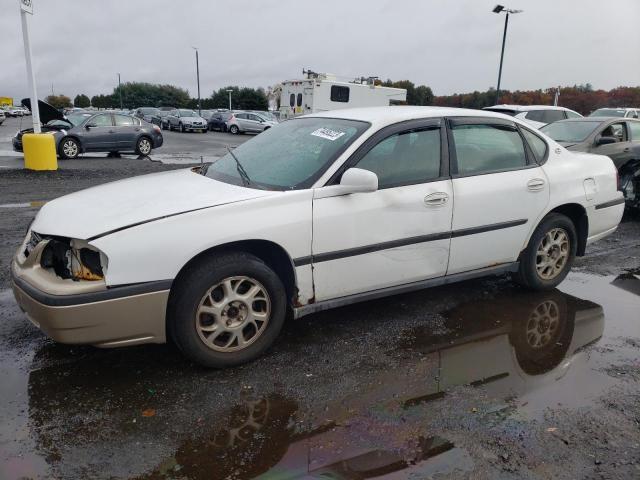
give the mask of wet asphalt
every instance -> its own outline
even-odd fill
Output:
[[[276,344],[263,358],[242,367],[218,371],[206,370],[185,361],[171,345],[141,346],[110,350],[54,344],[29,323],[18,308],[9,289],[8,263],[36,209],[38,204],[0,209],[0,479],[37,478],[245,479],[484,478],[490,479],[587,478],[640,478],[640,218],[627,214],[617,233],[591,247],[556,291],[542,293],[523,290],[504,277],[476,280],[354,305],[288,322]],[[177,167],[126,156],[118,160],[95,157],[62,163],[58,173],[38,174],[0,167],[0,205],[46,201],[57,196],[111,180]],[[205,134],[191,134],[195,145],[179,149],[206,153]]]

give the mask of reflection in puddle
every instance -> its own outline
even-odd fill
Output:
[[[81,474],[86,465],[108,464],[109,475],[126,477],[144,472],[143,479],[348,478],[429,478],[438,474],[473,471],[476,460],[457,428],[464,432],[480,427],[485,415],[536,416],[544,409],[558,405],[582,406],[614,381],[605,374],[598,375],[586,348],[602,336],[605,325],[602,306],[556,290],[544,293],[532,293],[509,287],[492,296],[461,303],[440,315],[438,323],[426,320],[406,330],[389,344],[385,317],[367,324],[379,350],[370,364],[356,364],[343,344],[346,333],[340,327],[320,334],[308,327],[294,327],[297,342],[312,352],[304,357],[305,365],[279,376],[289,362],[302,362],[301,352],[277,349],[275,354],[244,368],[210,372],[193,367],[167,346],[105,352],[47,344],[37,355],[29,379],[29,414],[39,451],[68,476]],[[331,352],[334,369],[315,383],[307,372],[322,371],[328,359],[317,352]],[[615,279],[611,288],[626,295],[635,279]],[[403,298],[429,309],[429,301],[416,294]],[[153,407],[158,416],[144,419],[139,413]],[[256,378],[274,377],[260,384]],[[340,310],[333,322],[340,324]],[[103,448],[109,457],[98,453]]]

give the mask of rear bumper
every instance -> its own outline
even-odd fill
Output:
[[[100,347],[113,347],[146,343],[162,343],[166,342],[165,317],[171,281],[154,282],[111,288],[104,287],[98,290],[79,293],[67,293],[63,290],[78,291],[78,282],[71,282],[62,286],[59,281],[51,282],[51,288],[47,289],[47,280],[52,274],[40,268],[23,268],[14,260],[11,267],[13,292],[17,302],[29,320],[51,338],[57,342],[71,344],[90,344]],[[56,290],[55,294],[46,290]]]

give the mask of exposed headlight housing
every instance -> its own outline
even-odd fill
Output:
[[[103,280],[108,263],[107,256],[83,240],[70,239],[61,237],[46,237],[31,231],[31,237],[26,244],[24,253],[25,257],[29,256],[31,250],[42,241],[47,241],[46,245],[42,251],[40,262],[41,267],[50,271],[62,279],[93,281]]]

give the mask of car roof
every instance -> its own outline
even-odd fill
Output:
[[[485,110],[492,109],[496,109],[511,110],[520,112],[524,112],[532,110],[571,110],[565,107],[545,105],[516,105],[502,104],[486,107],[484,107]]]
[[[448,107],[416,106],[389,106],[385,107],[371,107],[335,110],[307,115],[298,118],[336,118],[361,121],[365,121],[377,126],[386,125],[408,120],[445,117],[464,116],[468,116],[507,119],[511,121],[518,120],[503,114],[484,110],[467,109]]]
[[[610,116],[599,116],[595,117],[584,117],[568,119],[559,120],[552,123],[565,122],[591,122],[604,123],[610,121],[627,121],[640,122],[640,119],[629,118]]]

